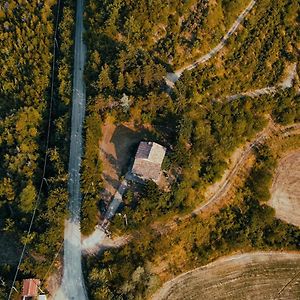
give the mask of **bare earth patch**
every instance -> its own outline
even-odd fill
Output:
[[[150,136],[150,132],[145,128],[137,128],[130,124],[126,123],[117,126],[109,121],[102,127],[103,136],[100,142],[100,151],[103,167],[104,195],[104,199],[109,200],[113,194],[114,195],[120,184],[119,178],[127,173],[131,160],[134,156],[138,145],[140,141],[145,139]]]
[[[287,222],[295,225],[300,227],[300,151],[295,152],[286,156],[280,161],[272,187],[272,196],[268,204],[274,208],[276,212],[276,217]]]
[[[255,252],[221,258],[214,262],[181,275],[165,283],[161,289],[153,296],[152,300],[193,300],[204,299],[208,300],[213,299],[250,299],[260,300],[269,299],[300,299],[300,260],[300,253],[262,252]]]
[[[98,228],[96,228],[96,230],[88,237],[82,240],[82,250],[84,254],[97,254],[101,251],[111,248],[117,248],[122,246],[129,242],[130,238],[130,236],[122,236],[115,239],[114,240],[106,236],[106,235],[103,231]]]

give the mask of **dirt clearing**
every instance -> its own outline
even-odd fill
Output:
[[[257,300],[272,299],[300,299],[300,253],[260,252],[250,253],[226,257],[217,260],[217,261],[183,274],[164,284],[162,288],[153,296],[152,300],[175,300],[222,299],[253,299]]]
[[[272,196],[268,204],[274,208],[276,212],[276,217],[287,222],[295,225],[300,227],[300,150],[296,151],[286,156],[280,161],[271,190]]]
[[[103,136],[100,142],[100,152],[103,165],[103,169],[104,191],[103,195],[105,200],[110,200],[111,196],[114,195],[120,183],[119,178],[127,173],[131,160],[133,159],[139,143],[142,140],[148,140],[152,137],[151,131],[144,127],[136,128],[132,124],[126,123],[116,126],[109,119],[102,128]]]

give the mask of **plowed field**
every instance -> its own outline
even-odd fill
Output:
[[[268,204],[275,209],[276,213],[276,217],[294,225],[300,227],[300,151],[296,151],[286,156],[280,161],[275,177],[272,187],[272,196]]]
[[[164,284],[162,288],[154,295],[153,300],[197,300],[201,299],[208,300],[228,299],[229,300],[248,299],[254,300],[287,299],[292,300],[300,299],[300,253],[260,252],[256,252],[239,255],[225,257],[207,265],[183,274]]]

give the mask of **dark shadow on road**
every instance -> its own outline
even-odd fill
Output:
[[[120,181],[113,178],[109,175],[107,174],[103,174],[103,178],[107,181],[107,183],[115,189],[117,190],[120,184]]]

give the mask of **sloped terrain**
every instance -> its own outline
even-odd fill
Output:
[[[276,213],[276,217],[287,222],[295,225],[300,227],[300,151],[289,154],[280,161],[276,176],[272,188],[272,196],[268,204],[275,209]]]
[[[273,252],[256,252],[226,257],[204,266],[183,274],[164,284],[162,288],[154,295],[153,300],[160,300],[207,299],[254,299],[258,300],[267,299],[299,299],[300,295],[300,280],[299,276],[300,268],[300,254]]]

